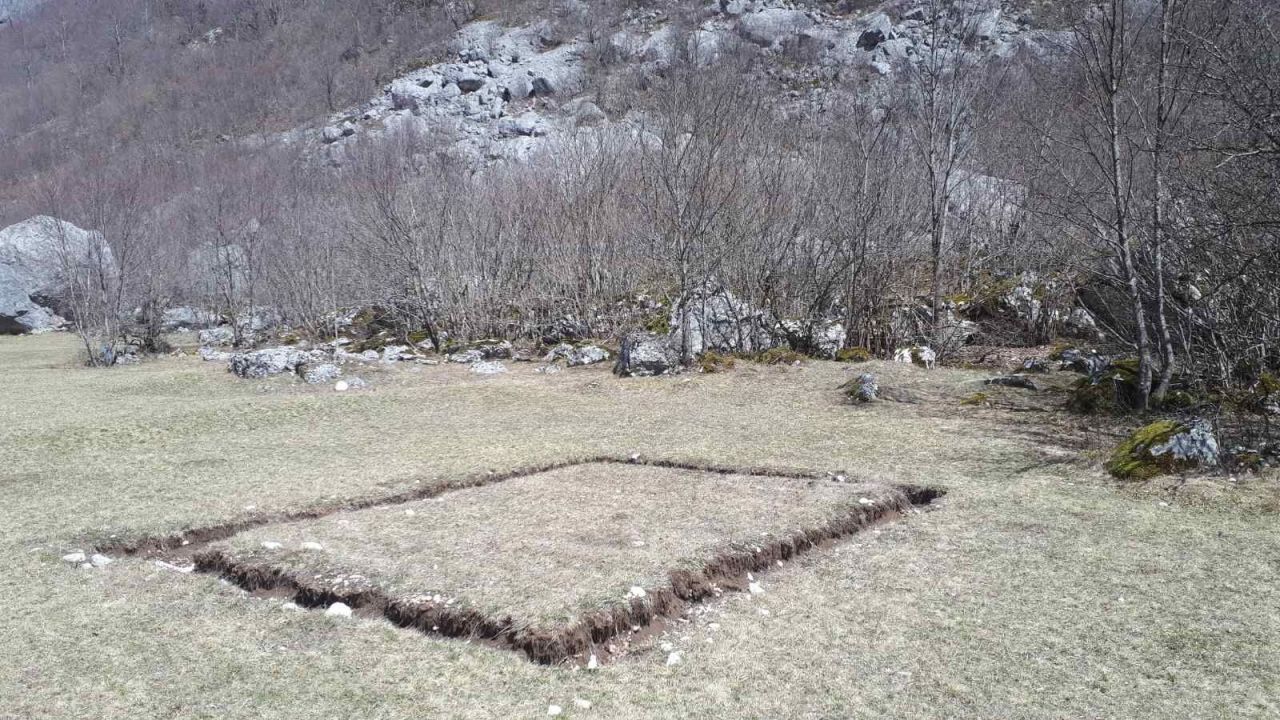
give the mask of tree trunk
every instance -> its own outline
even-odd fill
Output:
[[[1169,389],[1174,369],[1175,359],[1174,348],[1167,318],[1164,261],[1164,190],[1163,155],[1168,122],[1167,87],[1172,0],[1161,0],[1161,31],[1157,84],[1157,98],[1155,136],[1153,142],[1153,226],[1155,293],[1155,321],[1161,357],[1161,363],[1158,381],[1151,398],[1158,404],[1162,403]]]
[[[1107,67],[1103,68],[1106,98],[1106,118],[1110,157],[1110,181],[1115,224],[1115,245],[1131,307],[1135,330],[1134,342],[1137,350],[1139,363],[1137,392],[1133,403],[1136,409],[1145,410],[1149,407],[1152,378],[1152,360],[1146,314],[1127,221],[1129,210],[1123,170],[1124,157],[1121,146],[1121,131],[1118,105],[1124,59],[1122,15],[1125,11],[1123,0],[1113,0],[1111,7],[1110,37],[1107,49]]]

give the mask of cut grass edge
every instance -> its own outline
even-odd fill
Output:
[[[608,646],[617,638],[645,633],[653,626],[681,614],[687,606],[718,596],[723,589],[747,588],[747,575],[769,571],[782,561],[849,536],[874,525],[892,521],[920,505],[927,505],[946,493],[940,489],[916,486],[889,486],[893,491],[887,502],[847,507],[843,513],[819,526],[797,530],[759,547],[735,547],[716,554],[696,569],[670,570],[665,585],[645,589],[643,597],[630,597],[627,603],[590,611],[574,622],[550,627],[525,627],[508,617],[490,616],[476,609],[427,595],[394,596],[369,581],[326,583],[323,575],[287,570],[261,561],[240,561],[221,549],[207,549],[194,554],[195,571],[216,575],[251,593],[288,594],[302,607],[323,608],[340,602],[367,616],[381,617],[397,626],[446,637],[478,640],[490,646],[517,651],[536,664],[551,665],[572,662],[585,665],[594,656],[599,663],[612,658]]]
[[[365,496],[316,505],[293,511],[259,512],[242,519],[191,528],[167,534],[144,534],[132,536],[124,532],[107,534],[107,538],[83,542],[98,553],[115,556],[160,555],[179,550],[190,551],[209,543],[227,539],[247,530],[282,523],[319,519],[333,514],[402,504],[437,497],[451,491],[480,487],[526,476],[588,464],[631,464],[690,471],[810,480],[825,479],[832,475],[823,472],[792,468],[775,468],[760,466],[736,467],[704,462],[602,454],[524,466],[502,472],[488,471],[430,483],[392,494]]]
[[[550,665],[593,656],[606,661],[610,642],[629,633],[642,632],[665,619],[677,616],[684,608],[718,594],[724,588],[744,588],[747,574],[763,572],[796,555],[852,535],[870,526],[894,520],[915,507],[927,505],[946,494],[943,488],[906,484],[887,485],[892,492],[888,502],[842,508],[843,513],[816,527],[799,529],[760,547],[736,547],[720,552],[697,568],[669,570],[667,583],[619,605],[591,611],[575,622],[553,627],[524,627],[509,617],[493,617],[475,609],[439,600],[437,596],[393,596],[370,582],[323,583],[323,576],[292,571],[258,561],[237,560],[225,551],[206,547],[245,531],[275,524],[317,519],[338,513],[401,504],[431,498],[456,490],[486,486],[518,478],[584,464],[634,464],[696,472],[812,480],[829,478],[830,474],[808,470],[756,467],[734,467],[708,463],[609,455],[600,455],[522,467],[501,473],[491,471],[448,480],[381,497],[361,498],[294,511],[259,514],[242,520],[194,528],[170,534],[110,540],[92,545],[95,551],[106,555],[160,557],[176,553],[192,557],[195,571],[216,575],[250,592],[291,595],[300,606],[318,608],[340,602],[369,616],[380,616],[395,625],[447,637],[477,639],[494,646],[519,651],[535,663]]]

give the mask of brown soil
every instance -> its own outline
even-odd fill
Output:
[[[512,479],[584,464],[637,464],[674,469],[754,476],[768,476],[798,479],[820,479],[826,477],[824,473],[784,468],[777,469],[760,467],[742,468],[703,463],[645,459],[603,455],[529,466],[499,473],[491,471],[441,483],[426,485],[390,495],[353,499],[331,504],[320,505],[297,511],[257,514],[243,520],[195,528],[167,535],[88,543],[100,554],[124,556],[189,556],[205,545],[229,538],[246,530],[281,523],[316,519],[338,513],[406,503],[431,498],[458,489],[479,487]]]
[[[394,624],[433,634],[477,640],[522,652],[531,660],[541,664],[584,663],[593,653],[601,663],[609,659],[611,642],[638,634],[652,634],[652,625],[680,615],[689,604],[702,601],[722,591],[746,589],[748,574],[763,573],[802,552],[821,547],[873,525],[897,519],[914,504],[927,504],[942,494],[934,489],[902,488],[895,504],[867,508],[859,507],[823,526],[802,530],[757,549],[729,550],[712,558],[697,570],[671,570],[665,587],[646,588],[645,598],[632,598],[628,604],[597,611],[572,624],[547,628],[519,628],[510,617],[491,617],[467,607],[448,605],[423,596],[395,597],[368,583],[334,586],[321,577],[290,572],[265,564],[237,560],[220,550],[199,551],[194,558],[197,571],[219,575],[252,592],[285,590],[302,606],[322,608],[340,601],[366,616],[382,616]]]
[[[760,547],[721,552],[696,570],[672,570],[666,586],[646,590],[645,598],[632,598],[627,604],[598,610],[571,624],[544,628],[519,626],[509,617],[491,617],[471,608],[434,601],[430,596],[394,597],[367,581],[332,583],[322,576],[302,574],[259,562],[237,560],[221,550],[208,548],[209,544],[260,526],[324,517],[331,514],[427,499],[453,490],[480,486],[580,464],[598,463],[637,464],[704,472],[820,480],[825,474],[797,470],[731,467],[708,464],[602,456],[523,468],[503,473],[491,472],[379,498],[362,499],[287,513],[265,514],[237,522],[208,526],[173,534],[97,545],[96,550],[105,554],[192,557],[196,571],[218,575],[259,596],[288,597],[304,607],[323,608],[340,601],[364,617],[384,617],[395,625],[450,637],[465,638],[523,652],[529,659],[540,664],[585,663],[593,653],[601,663],[611,657],[610,647],[618,641],[650,635],[669,618],[679,616],[689,604],[700,602],[721,592],[746,590],[748,574],[762,573],[800,553],[825,546],[873,525],[894,520],[914,506],[927,505],[946,493],[941,489],[900,484],[891,504],[852,507],[847,513],[819,527],[804,529]]]

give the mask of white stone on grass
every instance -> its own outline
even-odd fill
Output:
[[[629,591],[628,596],[636,598],[643,598],[646,596],[646,592],[643,587],[637,586],[632,586]]]
[[[334,390],[338,392],[344,392],[350,389],[350,386],[348,382],[344,380],[340,380],[334,384]]]
[[[581,698],[574,698],[573,702],[575,706],[580,709],[590,709],[592,705],[591,701]]]
[[[325,615],[331,617],[348,618],[352,616],[352,607],[340,602],[335,602],[326,609]]]
[[[86,556],[84,552],[80,551],[76,551],[63,556],[61,559],[65,562],[73,564],[79,564],[86,561]]]
[[[748,587],[749,592],[752,594],[760,594],[764,592],[763,588],[760,583],[756,582],[751,582]]]
[[[679,651],[675,651],[670,653],[667,658],[666,663],[667,666],[674,666],[680,664],[682,661],[682,656]]]
[[[89,563],[94,567],[97,568],[105,567],[114,561],[110,558],[101,554],[95,554],[90,557]]]
[[[589,670],[595,670],[599,668],[599,662],[595,654],[591,654],[588,661],[586,668]]]
[[[265,541],[261,543],[261,547],[266,550],[273,551],[280,550],[283,548],[283,544],[279,542],[273,541]]]
[[[563,709],[560,705],[548,705],[547,713],[545,713],[549,716],[558,716],[563,713]]]
[[[301,543],[300,548],[305,551],[323,551],[323,546],[317,542],[310,541]]]
[[[470,367],[471,372],[484,375],[490,375],[504,373],[507,371],[506,367],[499,362],[495,361],[487,361],[483,360],[472,363]]]

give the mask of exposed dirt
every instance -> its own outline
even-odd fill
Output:
[[[288,598],[306,608],[324,608],[341,601],[361,617],[381,617],[398,626],[455,638],[464,638],[522,652],[529,659],[540,664],[585,663],[593,656],[605,663],[632,641],[660,632],[667,619],[681,615],[688,606],[728,591],[746,591],[749,574],[763,573],[799,553],[826,546],[873,525],[896,520],[915,506],[927,505],[946,493],[942,489],[899,484],[890,502],[851,507],[848,512],[818,527],[803,529],[765,545],[721,552],[696,570],[682,569],[669,572],[666,586],[645,589],[645,596],[611,608],[602,608],[571,624],[548,627],[521,627],[510,617],[496,617],[431,596],[393,596],[365,579],[349,576],[334,578],[294,572],[262,562],[239,560],[209,545],[252,528],[425,499],[458,489],[476,487],[581,464],[642,464],[682,470],[814,480],[828,477],[821,473],[785,469],[739,468],[707,464],[602,456],[523,468],[503,473],[490,472],[375,499],[365,499],[293,512],[262,515],[238,522],[193,529],[176,534],[97,545],[98,553],[192,558],[195,571],[217,575],[260,597]]]
[[[645,459],[637,457],[603,455],[523,467],[501,473],[492,471],[428,485],[389,495],[352,499],[332,504],[320,505],[297,511],[258,514],[238,521],[195,528],[167,535],[88,543],[99,553],[120,556],[152,556],[159,557],[190,556],[207,544],[226,539],[246,530],[281,523],[317,519],[338,513],[406,503],[435,497],[454,490],[478,487],[545,472],[585,464],[636,464],[684,470],[753,476],[767,476],[797,479],[821,479],[827,476],[823,473],[793,469],[756,467],[742,468],[704,463]]]
[[[534,628],[518,626],[510,617],[488,616],[472,608],[440,601],[429,596],[393,597],[369,582],[346,580],[336,585],[323,576],[287,571],[265,563],[237,560],[221,550],[209,549],[194,554],[196,570],[218,575],[253,593],[287,593],[298,604],[319,609],[341,601],[366,617],[381,616],[396,625],[443,636],[469,639],[522,652],[528,659],[541,664],[586,663],[593,654],[602,663],[617,655],[616,648],[660,630],[666,619],[680,616],[689,604],[700,602],[724,592],[746,590],[749,574],[764,573],[799,553],[822,547],[871,526],[899,518],[914,505],[928,504],[943,493],[933,488],[901,487],[892,502],[869,507],[859,506],[820,527],[804,529],[757,548],[726,551],[708,560],[700,569],[670,571],[667,586],[646,589],[645,596],[611,608],[602,608],[569,625]]]

